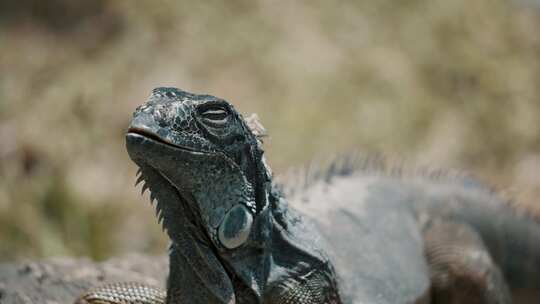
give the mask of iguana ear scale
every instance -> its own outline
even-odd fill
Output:
[[[230,209],[225,215],[222,222],[219,227],[218,232],[218,239],[223,246],[229,249],[233,249],[239,247],[248,239],[253,223],[253,217],[248,208],[241,204],[238,204]]]

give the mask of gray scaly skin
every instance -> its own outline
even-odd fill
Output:
[[[516,213],[496,195],[468,179],[431,179],[421,176],[405,178],[384,174],[379,170],[354,170],[348,165],[333,167],[321,178],[315,179],[306,191],[287,200],[273,183],[270,171],[265,162],[257,128],[251,128],[231,104],[215,96],[193,94],[174,88],[156,88],[147,103],[137,108],[126,137],[127,149],[131,158],[140,168],[139,182],[144,180],[143,191],[149,187],[159,219],[171,239],[170,264],[165,303],[275,304],[314,303],[394,303],[510,303],[509,288],[537,290],[540,286],[540,225],[530,216]],[[143,298],[137,288],[120,288],[116,285],[108,285],[90,291],[78,299],[79,303],[163,303],[163,298]]]

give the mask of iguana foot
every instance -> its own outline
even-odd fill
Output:
[[[425,244],[425,250],[429,266],[432,285],[432,297],[434,303],[441,304],[467,303],[472,304],[507,304],[512,303],[509,289],[499,269],[492,259],[479,235],[469,225],[439,220],[435,220],[426,225],[423,232]]]

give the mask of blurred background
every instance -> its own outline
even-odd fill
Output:
[[[64,255],[87,256],[98,260],[131,252],[164,253],[168,242],[156,222],[146,196],[142,198],[134,185],[136,169],[125,152],[123,135],[135,107],[143,102],[155,86],[175,86],[190,91],[216,95],[231,101],[245,114],[257,112],[271,136],[264,141],[270,164],[278,174],[293,166],[300,166],[313,159],[353,150],[369,153],[380,152],[407,163],[436,168],[451,168],[470,172],[524,204],[540,209],[540,28],[540,2],[512,0],[302,1],[140,1],[0,0],[0,261]]]

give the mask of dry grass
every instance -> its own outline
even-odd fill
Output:
[[[540,13],[530,7],[500,0],[323,1],[235,1],[231,2],[171,1],[127,1],[109,0],[80,2],[67,1],[10,0],[0,3],[0,240],[0,260],[57,255],[89,255],[98,259],[130,251],[164,252],[166,241],[155,221],[150,207],[143,203],[133,185],[135,170],[123,148],[123,133],[133,109],[145,99],[152,87],[168,85],[221,96],[235,103],[244,113],[257,112],[272,136],[266,144],[270,162],[278,172],[318,156],[360,148],[367,151],[381,151],[413,163],[471,171],[495,185],[518,190],[516,196],[534,206],[540,193],[540,37]]]

